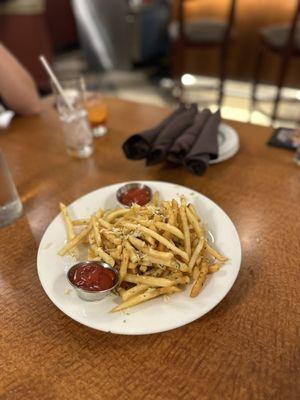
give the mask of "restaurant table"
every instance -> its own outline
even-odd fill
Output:
[[[0,398],[5,400],[28,399],[182,399],[240,399],[245,400],[298,399],[300,390],[299,313],[300,292],[299,275],[300,253],[300,169],[292,160],[293,152],[265,145],[273,129],[231,121],[227,122],[238,131],[240,139],[240,152],[230,160],[210,167],[203,177],[194,176],[183,168],[164,163],[153,167],[145,167],[144,162],[127,160],[121,149],[122,142],[132,133],[153,126],[169,113],[169,109],[116,99],[108,98],[109,113],[108,124],[109,133],[104,137],[95,140],[95,152],[90,158],[82,160],[71,159],[66,153],[57,112],[48,104],[41,116],[26,118],[16,117],[8,129],[0,132],[0,147],[5,154],[24,205],[24,215],[13,224],[0,230],[0,305],[1,317]],[[159,180],[184,185],[200,192],[220,205],[236,225],[242,243],[242,262],[240,272],[234,286],[221,303],[203,317],[185,326],[163,333],[140,336],[129,336],[100,332],[79,324],[62,313],[48,298],[40,285],[37,273],[36,260],[38,246],[45,229],[58,212],[58,202],[69,203],[88,192],[107,185],[128,180]]]

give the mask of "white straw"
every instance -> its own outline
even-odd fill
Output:
[[[62,88],[58,80],[50,66],[46,59],[43,55],[40,55],[39,58],[44,67],[52,81],[56,88],[66,104],[70,111],[74,111],[74,109],[73,107],[67,98],[67,97]]]

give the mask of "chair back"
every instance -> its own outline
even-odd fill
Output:
[[[237,0],[229,0],[229,11],[227,15],[227,25],[224,37],[224,41],[225,40],[230,36],[234,22],[235,18],[235,13]],[[185,4],[183,4],[189,1],[187,0],[178,0],[177,5],[178,9],[177,10],[179,26],[179,30],[180,38],[184,38],[185,34],[184,32],[185,18],[185,12],[184,8]]]
[[[300,0],[297,0],[294,14],[293,14],[290,26],[287,43],[286,44],[286,51],[287,53],[291,53],[293,51],[294,47],[295,38],[298,24],[300,19]]]

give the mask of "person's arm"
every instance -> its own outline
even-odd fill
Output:
[[[36,86],[31,76],[9,51],[0,43],[0,96],[8,107],[17,113],[23,115],[32,115],[39,114],[42,109],[42,103],[37,91]]]

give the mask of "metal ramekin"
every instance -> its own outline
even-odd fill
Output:
[[[96,261],[90,260],[92,261],[87,261],[78,263],[72,266],[69,270],[67,274],[67,279],[69,283],[75,290],[78,296],[83,300],[92,302],[93,301],[99,301],[101,300],[109,294],[112,290],[116,288],[119,282],[119,271],[103,261]],[[105,290],[93,291],[87,290],[80,288],[73,283],[72,282],[70,278],[71,275],[74,270],[80,266],[83,265],[92,264],[90,263],[95,264],[99,264],[98,265],[111,270],[114,272],[116,278],[115,283],[111,288]]]
[[[133,183],[129,183],[122,186],[117,190],[116,196],[118,201],[122,206],[127,207],[131,207],[124,204],[121,201],[121,196],[125,193],[129,191],[131,189],[137,188],[142,189],[146,189],[149,193],[149,198],[150,196],[149,203],[152,199],[152,191],[150,187],[146,185],[145,184],[132,182]]]

